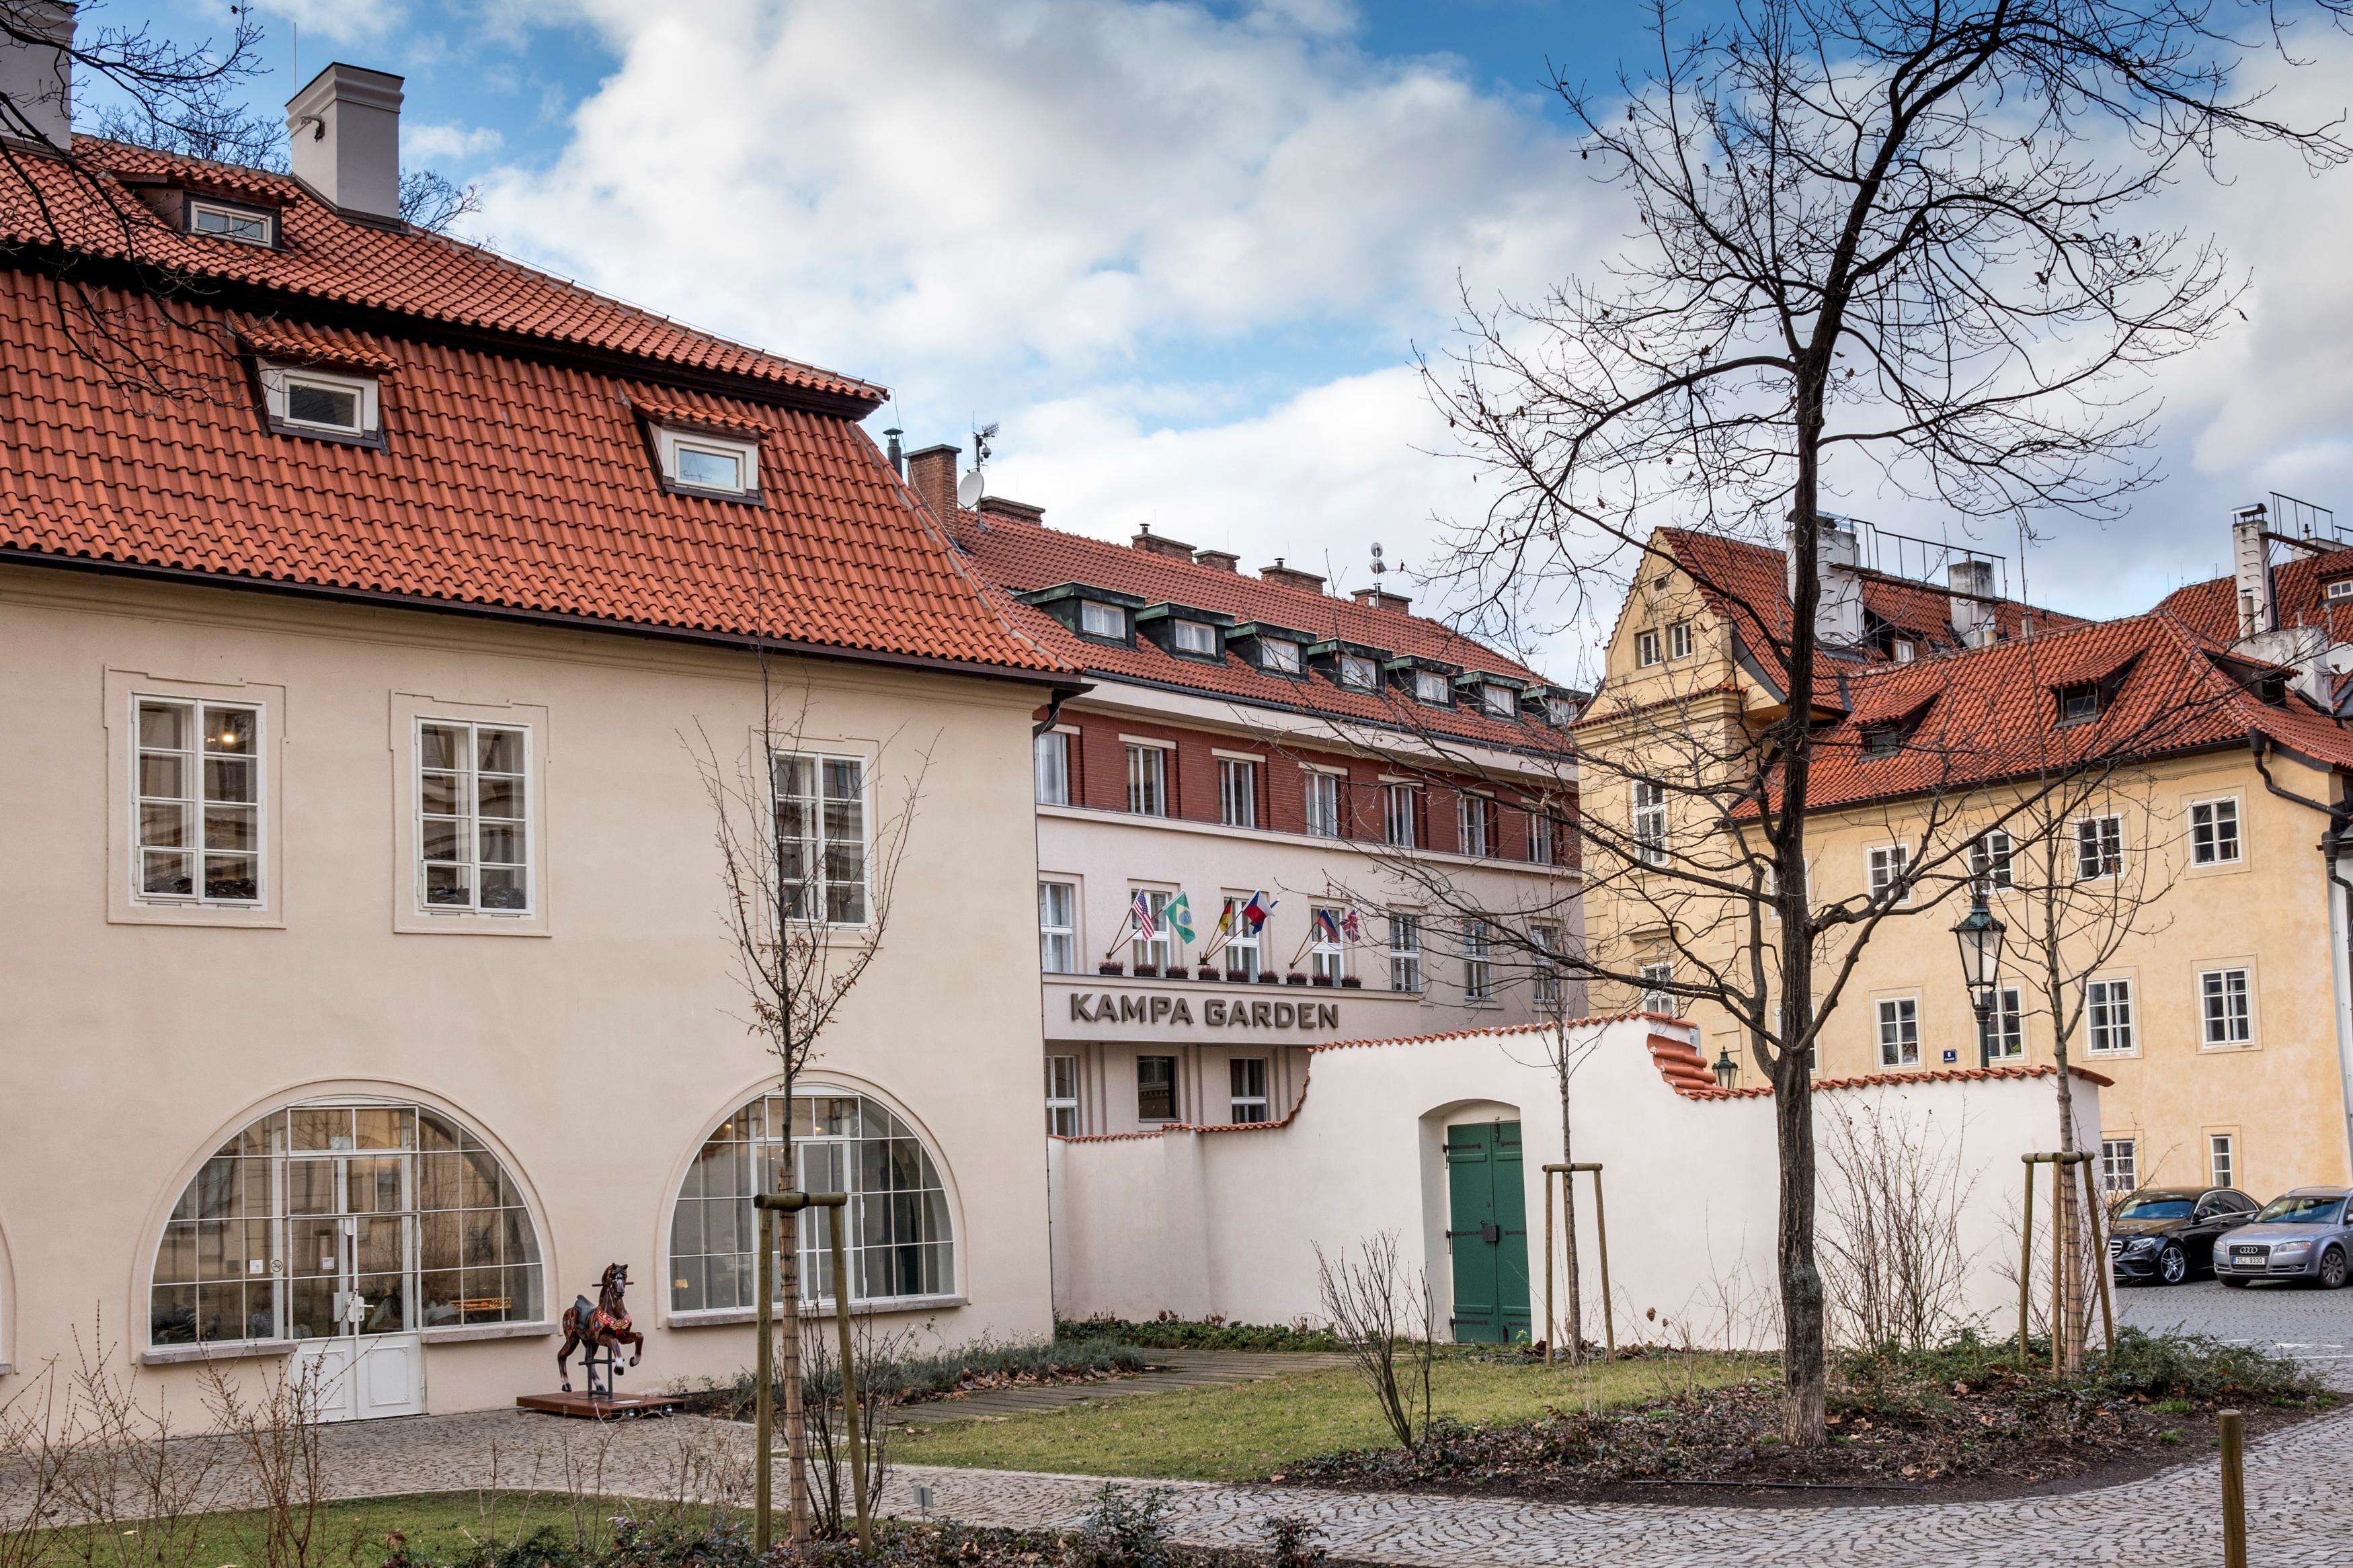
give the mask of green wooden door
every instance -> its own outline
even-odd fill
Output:
[[[1519,1122],[1514,1121],[1450,1127],[1447,1144],[1454,1338],[1458,1342],[1514,1342],[1527,1340],[1530,1329],[1525,1213]]]

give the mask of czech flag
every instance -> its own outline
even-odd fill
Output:
[[[1262,927],[1278,901],[1268,897],[1263,890],[1254,892],[1240,912],[1241,918],[1250,931],[1255,933]]]

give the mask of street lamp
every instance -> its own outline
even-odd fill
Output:
[[[1728,1048],[1720,1047],[1719,1057],[1711,1068],[1720,1089],[1730,1090],[1735,1087],[1738,1072],[1737,1065],[1729,1055]]]
[[[1993,989],[2000,969],[2006,926],[1986,908],[1983,889],[1974,889],[1971,910],[1952,930],[1957,942],[1965,977],[1980,1029],[1981,1062],[1989,1066],[1991,1047],[1986,1026],[1994,1001]]]

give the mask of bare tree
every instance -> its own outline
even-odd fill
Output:
[[[2136,210],[2230,140],[2282,143],[2318,167],[2346,154],[2332,127],[2300,128],[2269,116],[2232,79],[2242,57],[2281,37],[2272,5],[2212,0],[1758,0],[1684,37],[1663,0],[1652,11],[1655,58],[1608,92],[1555,81],[1590,159],[1634,207],[1636,227],[1598,279],[1569,280],[1535,303],[1480,306],[1465,289],[1462,346],[1448,365],[1425,363],[1426,382],[1497,499],[1459,530],[1451,574],[1492,618],[1542,602],[1578,614],[1618,599],[1660,563],[1651,527],[1662,506],[1706,536],[1772,541],[1788,522],[1789,607],[1755,628],[1784,703],[1747,741],[1769,768],[1684,776],[1679,789],[1696,804],[1747,790],[1761,847],[1745,889],[1710,871],[1711,897],[1739,892],[1755,928],[1778,924],[1777,972],[1741,977],[1747,1052],[1773,1086],[1781,1177],[1779,1237],[1788,1442],[1824,1442],[1824,1299],[1815,1245],[1816,1160],[1807,1058],[1837,994],[1817,992],[1816,939],[1835,931],[1858,947],[1884,909],[1809,903],[1804,875],[1825,641],[1840,613],[1823,595],[1819,518],[1836,487],[1870,483],[1964,521],[2109,513],[2150,479],[2148,370],[2216,335],[2238,293],[2218,249],[2177,232],[2134,227]]]
[[[1352,1261],[1345,1247],[1327,1257],[1320,1245],[1314,1247],[1323,1314],[1374,1396],[1391,1432],[1403,1448],[1417,1449],[1428,1434],[1430,1419],[1434,1318],[1426,1276],[1418,1272],[1409,1279],[1399,1254],[1398,1233],[1391,1229],[1376,1234],[1360,1243],[1360,1258]]]
[[[760,660],[762,710],[759,730],[732,759],[702,731],[690,745],[711,806],[722,879],[722,920],[748,1013],[743,1021],[776,1058],[788,1117],[776,1180],[780,1191],[797,1184],[790,1109],[797,1079],[814,1058],[845,1004],[881,952],[893,910],[895,889],[931,763],[930,751],[918,751],[888,805],[880,800],[881,777],[899,739],[887,740],[870,759],[839,755],[811,741],[812,689],[804,683],[796,710],[784,710],[765,650]],[[793,1538],[806,1540],[809,1520],[807,1433],[804,1420],[799,1215],[779,1214],[782,1279],[771,1282],[765,1258],[755,1272],[754,1289],[782,1290],[776,1375],[784,1394]],[[834,1280],[835,1310],[848,1311],[852,1281]]]
[[[1829,1180],[1824,1187],[1825,1287],[1831,1320],[1852,1347],[1924,1349],[1938,1346],[1963,1321],[1971,1258],[1961,1239],[1960,1218],[1977,1178],[1964,1168],[1966,1124],[1945,1130],[1873,1100],[1854,1100],[1829,1118]]]

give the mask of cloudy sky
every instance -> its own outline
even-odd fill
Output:
[[[1474,513],[1480,497],[1416,380],[1413,351],[1446,351],[1458,277],[1482,297],[1527,295],[1605,252],[1629,226],[1621,201],[1587,178],[1546,83],[1548,63],[1599,84],[1642,44],[1635,0],[259,0],[271,67],[253,98],[274,105],[332,58],[406,75],[405,157],[480,186],[485,204],[469,231],[517,256],[715,331],[890,384],[910,445],[967,440],[976,422],[1002,424],[991,489],[1047,507],[1050,524],[1122,539],[1142,525],[1261,564],[1279,555],[1360,586],[1374,542],[1411,567],[1428,560],[1433,517]],[[2353,172],[2316,180],[2281,158],[2251,157],[2173,199],[2179,221],[2211,229],[2253,277],[2244,323],[2165,378],[2165,482],[2107,531],[2063,524],[2024,563],[2032,596],[2081,613],[2120,613],[2218,568],[2230,508],[2276,489],[2353,512],[2353,290],[2340,246]],[[2315,31],[2282,91],[2303,113],[2340,113],[2353,48]],[[100,16],[190,37],[222,28],[226,0],[111,0]],[[1544,650],[1556,678],[1590,677],[1590,652],[1571,634]],[[1935,533],[1917,512],[1883,520]]]

